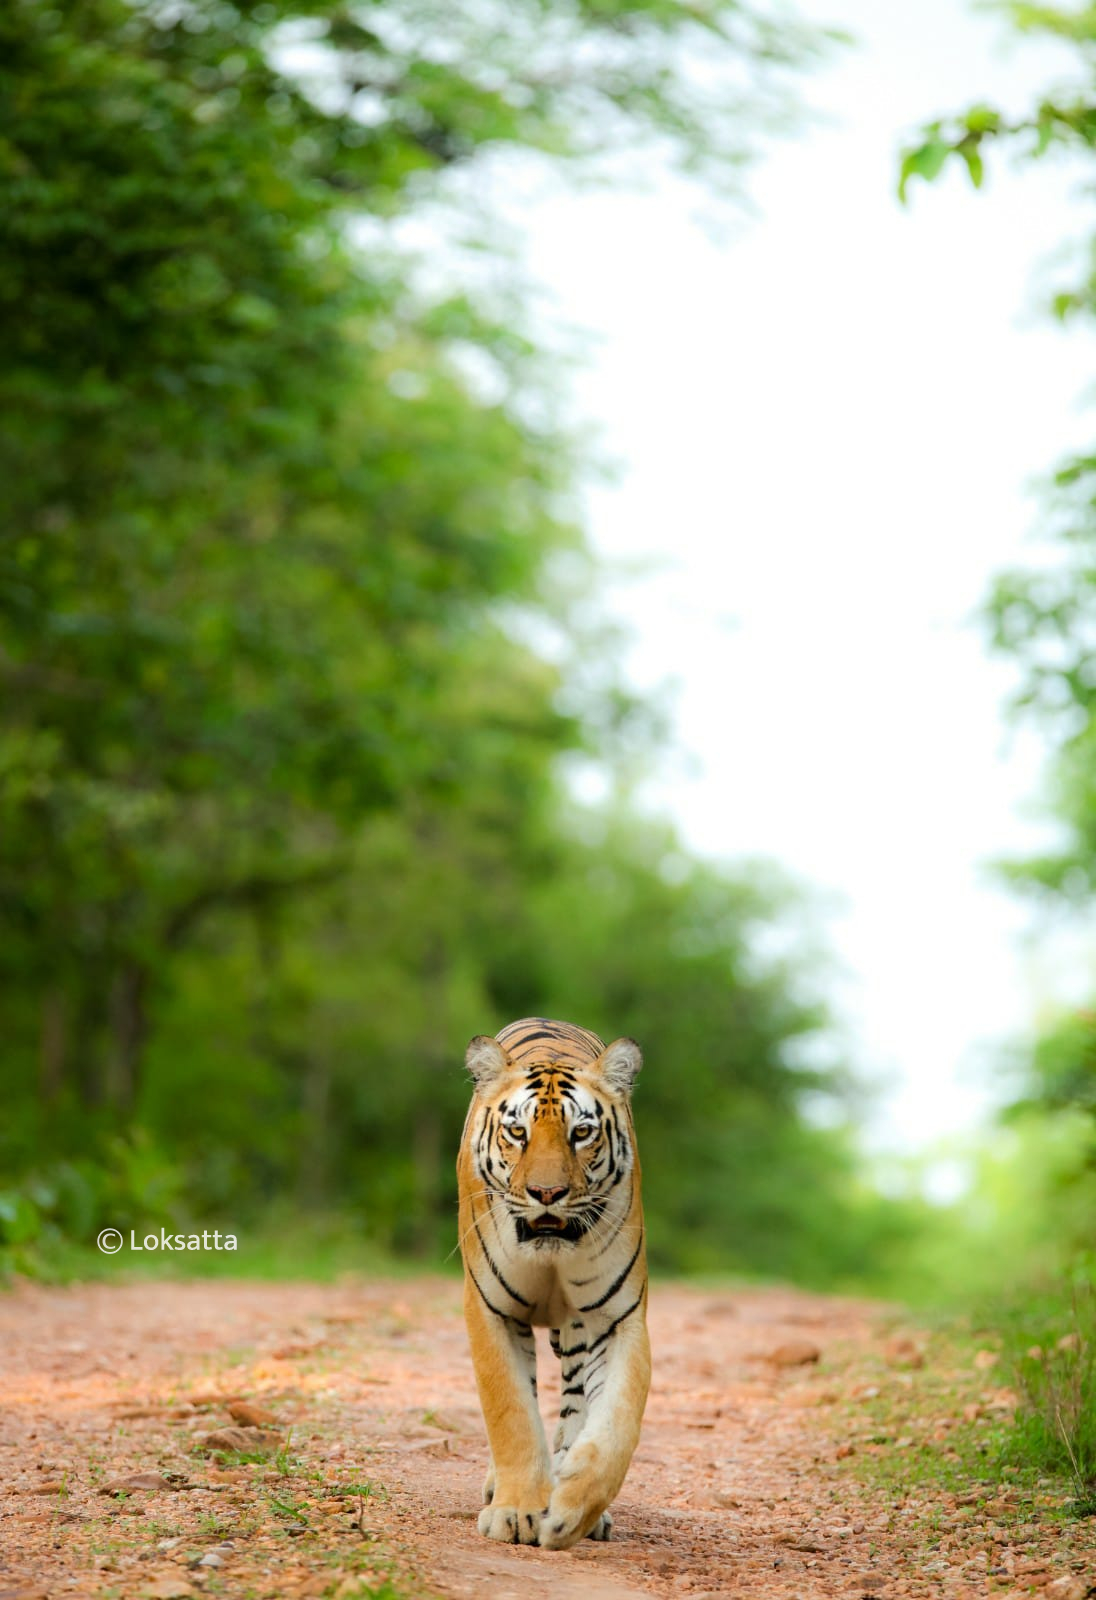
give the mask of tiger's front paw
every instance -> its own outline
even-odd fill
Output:
[[[539,1542],[542,1548],[551,1549],[566,1549],[577,1543],[582,1538],[582,1512],[560,1514],[554,1513],[549,1507],[542,1520],[539,1535]]]
[[[569,1471],[560,1476],[541,1522],[539,1542],[543,1549],[568,1549],[586,1536],[601,1541],[609,1538],[613,1522],[605,1504],[611,1496],[604,1481],[600,1460],[594,1450],[588,1449],[580,1455],[578,1451],[573,1452]]]
[[[577,1544],[583,1537],[601,1541],[607,1540],[611,1537],[612,1519],[607,1510],[593,1517],[592,1523],[590,1511],[582,1505],[572,1509],[563,1509],[554,1504],[543,1515],[540,1527],[539,1542],[542,1548],[553,1549],[565,1549]]]
[[[544,1513],[539,1509],[534,1510],[512,1506],[496,1505],[492,1503],[484,1507],[478,1518],[478,1530],[486,1537],[504,1543],[536,1545],[539,1541]]]

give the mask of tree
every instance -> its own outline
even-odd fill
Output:
[[[0,250],[0,330],[7,359],[0,387],[0,474],[8,488],[0,525],[0,913],[4,971],[27,1030],[37,1008],[44,1093],[75,1079],[86,1103],[135,1104],[154,977],[215,907],[253,912],[345,871],[355,824],[459,760],[438,720],[436,687],[496,599],[531,601],[555,552],[576,542],[562,503],[574,467],[563,440],[523,421],[517,399],[536,377],[528,345],[463,302],[425,306],[403,287],[395,263],[363,255],[348,228],[355,215],[392,218],[421,202],[444,171],[503,144],[569,156],[638,137],[660,141],[689,166],[734,162],[743,152],[732,104],[696,87],[686,57],[694,37],[754,73],[798,50],[737,4],[589,3],[498,7],[425,5],[247,4],[16,0],[0,20],[0,173],[9,223]],[[470,348],[498,374],[502,400],[484,397],[459,360]]]
[[[560,776],[563,754],[613,763],[613,739],[637,711],[606,667],[578,711],[574,680],[525,642],[518,612],[548,621],[589,655],[573,595],[593,581],[570,501],[582,458],[550,415],[548,370],[520,326],[459,292],[433,301],[415,287],[390,225],[446,194],[450,174],[506,148],[594,165],[604,151],[659,149],[691,171],[735,179],[754,133],[786,108],[781,74],[813,48],[808,37],[730,0],[474,0],[456,5],[114,0],[14,0],[0,18],[0,174],[9,222],[0,243],[0,481],[0,962],[5,1021],[0,1159],[25,1168],[55,1157],[36,1202],[83,1232],[157,1205],[254,1215],[288,1193],[303,1207],[354,1206],[384,1244],[429,1251],[452,1230],[450,1161],[468,1093],[457,1064],[468,1035],[540,1010],[643,1038],[652,1065],[642,1091],[663,1260],[680,1265],[726,1262],[791,1269],[830,1258],[798,1195],[844,1192],[846,1152],[801,1116],[805,1098],[834,1089],[833,1064],[807,1064],[829,1025],[798,964],[762,963],[754,944],[785,916],[783,890],[751,873],[728,875],[690,860],[669,834],[624,815],[576,812]],[[96,1131],[144,1130],[89,1162]]]

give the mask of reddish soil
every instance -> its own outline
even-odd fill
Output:
[[[1046,1493],[1047,1515],[1020,1510],[1007,1489],[940,1490],[913,1461],[922,1451],[948,1452],[948,1428],[918,1350],[895,1339],[896,1315],[886,1308],[777,1289],[716,1293],[669,1287],[654,1292],[650,1320],[656,1372],[642,1442],[617,1505],[613,1540],[561,1553],[499,1546],[479,1537],[475,1521],[487,1455],[454,1281],[436,1280],[332,1286],[213,1283],[101,1285],[56,1290],[23,1285],[0,1299],[0,1597],[238,1597],[357,1596],[391,1583],[402,1593],[507,1600],[618,1600],[638,1595],[791,1599],[1045,1594],[1049,1600],[1082,1600],[1096,1576],[1093,1522],[1062,1522]],[[917,1438],[875,1442],[863,1407],[889,1385],[906,1401],[924,1386],[927,1414]],[[247,1458],[213,1456],[201,1442],[233,1422],[227,1405],[236,1398],[274,1415]],[[869,1470],[873,1453],[907,1450],[910,1481],[885,1490]],[[543,1409],[558,1396],[554,1361],[542,1351]],[[151,1474],[144,1485],[108,1494],[105,1486],[131,1474]],[[821,1356],[785,1367],[772,1359],[783,1345],[787,1356]],[[1009,1403],[990,1388],[984,1408]]]

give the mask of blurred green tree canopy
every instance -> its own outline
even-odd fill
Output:
[[[572,510],[582,456],[551,415],[549,370],[521,327],[464,293],[429,299],[385,230],[445,194],[446,173],[506,147],[573,162],[648,147],[709,178],[734,179],[756,133],[787,111],[783,77],[817,42],[733,0],[508,0],[433,1],[13,0],[0,15],[0,341],[0,982],[4,1011],[0,1163],[31,1186],[0,1206],[9,1244],[26,1244],[44,1218],[77,1234],[177,1210],[261,1217],[272,1204],[345,1210],[386,1247],[430,1252],[453,1237],[452,1158],[468,1093],[459,1066],[466,1037],[535,1011],[642,1038],[651,1063],[641,1091],[644,1146],[663,1262],[853,1272],[878,1217],[858,1191],[843,1134],[803,1114],[812,1097],[840,1121],[844,1083],[806,954],[787,954],[803,908],[759,871],[717,872],[620,806],[585,812],[568,799],[560,764],[575,755],[608,768],[639,740],[646,713],[620,688],[584,599],[597,580]],[[538,652],[530,618],[565,646]]]

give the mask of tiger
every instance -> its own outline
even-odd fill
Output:
[[[480,1034],[469,1042],[465,1060],[474,1085],[458,1157],[459,1225],[464,1271],[464,1309],[477,1388],[488,1435],[490,1460],[478,1530],[492,1540],[565,1550],[583,1538],[608,1539],[613,1525],[610,1511],[636,1448],[650,1383],[651,1361],[646,1318],[648,1287],[640,1173],[630,1099],[643,1056],[634,1040],[621,1037],[606,1047],[598,1035],[572,1024],[536,1017],[510,1023],[495,1037]],[[534,1326],[549,1327],[551,1347],[561,1364],[561,1407],[550,1456],[538,1405]]]

